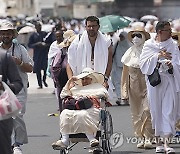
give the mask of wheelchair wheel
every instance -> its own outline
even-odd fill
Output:
[[[60,154],[68,154],[69,152],[69,151],[65,149],[61,149],[60,152]]]
[[[101,138],[102,146],[103,154],[110,154],[112,150],[112,147],[109,140],[110,140],[110,138],[113,133],[113,128],[112,117],[110,113],[109,112],[109,111],[102,110],[101,116],[102,120],[102,134]]]
[[[60,150],[60,154],[66,154],[64,150]]]

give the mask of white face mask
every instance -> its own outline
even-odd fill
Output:
[[[133,38],[132,39],[133,44],[136,46],[140,46],[141,45],[145,42],[145,38],[143,34],[141,33],[137,33],[142,35],[142,38],[140,38],[136,36]],[[136,33],[135,33],[133,34],[138,34]]]

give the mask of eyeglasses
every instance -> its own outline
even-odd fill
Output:
[[[139,33],[134,33],[136,34],[132,34],[132,38],[136,37],[135,36],[139,38],[142,38],[142,35]]]
[[[163,29],[165,30],[162,29],[161,31],[171,31],[171,29]]]
[[[99,25],[88,25],[87,27],[88,29],[93,28],[93,29],[97,27]]]

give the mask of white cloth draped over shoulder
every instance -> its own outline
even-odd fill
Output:
[[[84,31],[81,37],[76,37],[75,39],[70,46],[68,50],[68,62],[73,72],[73,75],[77,75],[81,73],[81,72],[84,68],[89,67],[95,70],[96,72],[105,73],[108,61],[108,48],[111,44],[111,40],[109,39],[105,36],[99,31],[98,30],[98,35],[95,43],[94,52],[94,68],[90,67],[92,66],[91,57],[92,53],[92,49],[88,36],[87,31]]]
[[[176,44],[171,37],[170,39],[159,43],[153,38],[147,41],[146,41],[144,45],[143,50],[140,56],[140,68],[142,72],[142,73],[146,75],[146,79],[148,93],[148,97],[150,105],[150,109],[152,118],[152,125],[155,130],[155,135],[158,136],[162,136],[172,134],[176,133],[175,132],[175,124],[178,119],[179,119],[180,115],[179,111],[180,107],[179,103],[180,81],[180,52],[177,45]],[[160,67],[159,71],[161,79],[161,83],[155,87],[152,87],[149,83],[147,76],[148,75],[152,74],[155,67],[156,67],[158,60],[158,54],[162,49],[166,49],[167,51],[171,53],[172,57],[171,61],[173,66],[173,74],[169,74],[168,71],[164,71],[162,67]]]
[[[108,93],[105,87],[102,85],[98,83],[94,83],[86,86],[78,86],[78,85],[73,87],[69,92],[67,89],[67,85],[64,87],[62,91],[60,96],[62,97],[60,98],[63,98],[67,96],[71,95],[76,98],[83,96],[96,96],[98,98],[102,96],[108,98]],[[70,92],[71,90],[71,94]]]
[[[61,48],[57,43],[57,41],[54,41],[51,45],[49,49],[48,58],[49,59],[51,59],[55,57],[58,52],[61,52]]]
[[[142,53],[143,43],[142,45],[138,47],[134,46],[131,47],[126,51],[121,60],[121,62],[125,65],[129,67],[139,68],[139,62],[141,51]]]

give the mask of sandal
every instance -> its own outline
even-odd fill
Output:
[[[166,154],[175,154],[175,150],[172,148],[169,147],[165,148],[165,150]]]
[[[144,142],[141,142],[137,144],[137,148],[143,149],[144,147]]]
[[[156,153],[164,153],[165,152],[164,147],[165,146],[157,146],[156,149]]]
[[[66,149],[68,146],[63,143],[62,140],[59,140],[53,143],[52,144],[53,149],[56,150]]]
[[[150,140],[146,139],[145,140],[144,145],[144,149],[153,149],[154,148]]]
[[[99,145],[99,141],[96,139],[94,139],[90,141],[90,146],[93,147],[98,146]]]

